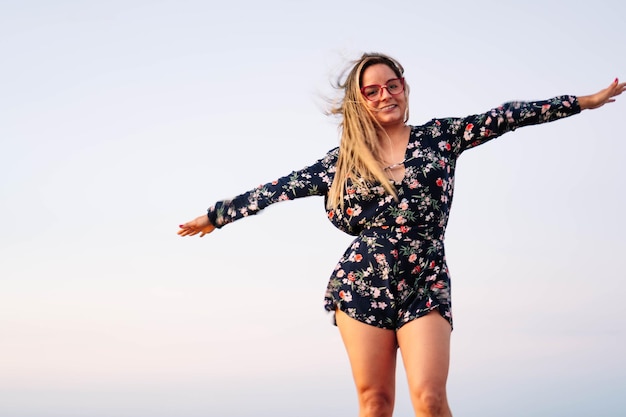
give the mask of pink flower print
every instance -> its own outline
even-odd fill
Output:
[[[545,114],[550,108],[551,106],[548,104],[544,104],[543,106],[542,104],[541,110],[541,114]]]
[[[347,277],[348,279],[348,281],[353,282],[356,280],[356,276],[354,272],[350,271],[352,272],[349,272]]]
[[[343,269],[339,269],[341,270],[337,271],[336,275],[338,278],[342,278],[345,274],[345,271]]]
[[[415,188],[419,187],[419,182],[415,179],[413,179],[409,184],[409,188],[412,189],[417,189]]]
[[[409,256],[408,260],[410,263],[414,263],[417,259],[417,255],[414,253],[413,253]]]
[[[439,164],[441,168],[442,166],[442,168],[446,166],[446,162],[442,159],[443,160],[439,160]]]
[[[398,257],[398,251],[397,249],[393,249],[390,253],[396,260]]]
[[[401,210],[407,210],[409,206],[408,205],[408,204],[404,199],[400,204],[399,206]]]
[[[463,135],[464,140],[469,141],[473,139],[473,135],[471,131],[473,128],[473,123],[472,125],[471,123],[467,125]]]
[[[277,185],[278,184],[278,180],[273,180],[271,184],[273,185]]]
[[[441,289],[445,288],[445,284],[440,280],[433,284],[431,287],[432,290],[437,289]]]
[[[385,259],[385,256],[382,254],[377,254],[376,253],[375,258],[378,263],[384,263]]]
[[[419,274],[421,272],[421,268],[418,264],[417,266],[415,266],[411,272],[413,274]]]
[[[352,296],[350,292],[351,291],[343,291],[342,289],[339,293],[339,297],[346,302],[351,302],[352,300]]]
[[[429,296],[428,302],[427,300],[426,307],[429,308],[430,308],[432,304],[432,300]]]
[[[403,216],[399,215],[401,216],[396,217],[395,222],[398,224],[403,224],[407,221],[406,220]]]

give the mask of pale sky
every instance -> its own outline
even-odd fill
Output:
[[[246,416],[305,417],[357,415],[357,404],[348,362],[339,334],[321,305],[331,271],[352,238],[339,232],[326,220],[321,197],[282,203],[200,239],[176,236],[178,225],[201,214],[217,200],[230,197],[316,161],[338,143],[337,121],[324,115],[324,98],[333,94],[330,84],[348,62],[367,50],[391,54],[404,65],[411,90],[411,124],[421,124],[432,118],[480,113],[507,101],[593,93],[619,77],[626,79],[624,1],[524,1],[377,2],[365,0],[299,2],[282,0],[226,2],[204,1],[0,1],[0,378],[0,417],[242,417]],[[618,417],[624,414],[626,322],[626,266],[624,173],[626,96],[616,103],[547,125],[524,128],[464,154],[458,166],[455,197],[445,245],[453,282],[454,327],[449,395],[454,414],[461,417],[588,416]],[[399,366],[396,416],[412,416],[403,370]]]

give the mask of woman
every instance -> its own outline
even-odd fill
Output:
[[[324,195],[329,219],[338,228],[357,237],[341,258],[330,279],[325,296],[326,310],[333,312],[348,354],[359,399],[360,416],[391,416],[394,406],[396,353],[400,348],[416,416],[451,416],[446,394],[452,323],[449,275],[445,260],[443,240],[453,194],[454,175],[457,158],[466,149],[476,146],[518,127],[552,121],[612,102],[626,87],[616,79],[609,87],[595,94],[583,97],[563,96],[544,101],[507,103],[485,113],[462,118],[434,119],[422,126],[407,126],[409,89],[404,80],[402,66],[390,57],[376,53],[363,55],[353,66],[339,87],[343,89],[343,100],[331,111],[342,116],[340,145],[312,165],[232,199],[218,202],[204,215],[180,226],[179,236],[204,235],[235,220],[256,213],[272,203],[312,195]]]

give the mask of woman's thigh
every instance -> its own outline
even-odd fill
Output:
[[[441,406],[446,410],[447,404],[446,386],[449,368],[451,327],[448,321],[441,316],[438,312],[434,311],[427,315],[407,323],[397,331],[398,342],[406,372],[412,400],[416,406],[422,401],[426,400],[430,401],[434,398],[441,402]]]
[[[354,379],[359,396],[369,393],[376,395],[384,395],[390,397],[392,404],[395,393],[395,379],[397,344],[395,331],[380,328],[357,321],[341,311],[336,310],[336,321],[349,357]]]

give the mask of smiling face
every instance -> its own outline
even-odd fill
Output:
[[[404,125],[407,106],[407,100],[405,92],[393,95],[390,93],[388,88],[382,88],[380,94],[372,100],[365,99],[365,104],[372,112],[376,120],[384,127],[389,127],[397,125]],[[379,85],[383,86],[387,85],[389,81],[402,77],[397,74],[387,64],[375,64],[366,68],[361,77],[361,87],[365,87],[373,85]]]

